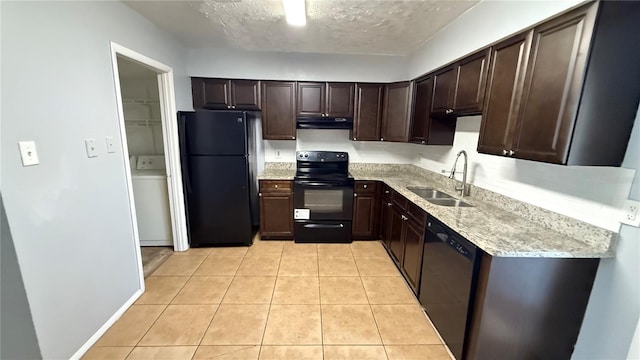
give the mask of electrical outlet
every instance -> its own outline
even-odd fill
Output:
[[[621,218],[622,223],[638,227],[640,226],[640,217],[638,213],[640,206],[640,202],[632,200],[625,200]]]
[[[276,149],[275,152],[275,158],[280,159],[281,157],[281,151],[278,149]]]

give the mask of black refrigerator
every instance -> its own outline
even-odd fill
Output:
[[[198,110],[194,112],[178,112],[182,173],[189,241],[191,247],[250,245],[255,231],[259,224],[259,212],[257,175],[258,170],[259,118],[258,113],[239,111],[220,111]]]

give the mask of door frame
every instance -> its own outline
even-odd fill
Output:
[[[144,291],[144,276],[133,189],[131,169],[126,133],[122,97],[119,75],[117,56],[122,56],[147,68],[157,74],[160,104],[166,167],[174,251],[185,251],[189,248],[181,171],[179,140],[173,76],[173,68],[114,42],[110,42],[113,72],[119,123],[120,134],[127,186],[128,198],[130,207],[135,250],[137,258],[141,289]]]

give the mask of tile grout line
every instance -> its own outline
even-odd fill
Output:
[[[324,346],[324,333],[323,326],[322,303],[320,283],[320,265],[319,267],[320,260],[319,247],[316,243],[316,263],[318,270],[318,277],[317,275],[318,283],[318,298],[320,314],[320,332],[321,338],[320,336],[321,347],[322,359],[324,360],[325,355]]]
[[[213,320],[220,309],[221,306],[224,299],[236,276],[238,270],[242,262],[243,261],[248,250],[247,251],[244,255],[243,255],[239,265],[238,266],[231,277],[231,280],[224,293],[220,299],[220,303],[219,303],[204,332],[198,343],[196,350],[193,355],[192,360],[194,356],[198,349],[201,345],[203,340],[213,321]],[[213,252],[213,251],[206,257],[208,258]]]
[[[149,328],[147,329],[143,335],[134,346],[134,350],[135,349],[149,332],[162,316],[166,311],[171,303],[180,292],[186,285],[192,277],[194,272],[198,269],[196,268],[192,274],[188,276],[187,280],[184,283],[176,293],[168,302],[166,305],[164,303],[165,306],[163,310],[159,315],[153,322]],[[203,260],[198,266],[198,267],[204,262],[204,258]],[[170,256],[176,256],[174,255],[176,254],[172,255]],[[177,276],[181,276],[179,275],[174,275]],[[206,255],[205,258],[206,260]]]
[[[273,300],[273,296],[275,292],[275,288],[277,284],[277,280],[281,262],[282,262],[282,257],[284,250],[284,244],[281,250],[280,255],[280,259],[278,263],[278,266],[276,270],[276,280],[274,284],[274,289],[273,287],[271,298],[267,312],[267,316],[264,327],[263,332],[263,334],[259,344],[260,348],[258,354],[258,359],[259,359],[262,352],[263,345],[265,334],[266,336],[266,330],[268,323],[270,315],[270,312]]]

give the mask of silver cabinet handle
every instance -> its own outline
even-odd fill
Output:
[[[296,137],[294,136],[292,136],[291,139],[296,139]]]
[[[227,109],[231,109],[231,106],[229,105],[228,104]]]
[[[353,139],[354,141],[357,140],[355,136]]]
[[[391,192],[389,190],[385,190],[385,194],[389,194]]]
[[[273,186],[277,189],[278,187],[277,183],[276,185]]]
[[[384,141],[384,138],[382,138],[379,140]]]
[[[386,204],[388,206],[386,207],[391,207],[392,206],[392,202],[391,204],[390,202]]]
[[[509,156],[513,156],[515,152],[513,150],[509,150]]]
[[[258,197],[262,197],[262,193],[257,194],[260,196]]]
[[[358,194],[354,193],[354,197],[357,197],[357,195]]]
[[[508,153],[508,151],[504,149],[503,148],[502,153],[503,155],[507,155]]]
[[[235,109],[237,107],[234,105],[232,105],[232,109]]]
[[[402,220],[406,221],[407,219],[408,221],[408,217],[407,217],[403,215],[401,215]]]
[[[369,186],[366,184],[364,184],[363,187],[365,189]]]
[[[421,141],[421,144],[425,144],[425,141]]]

